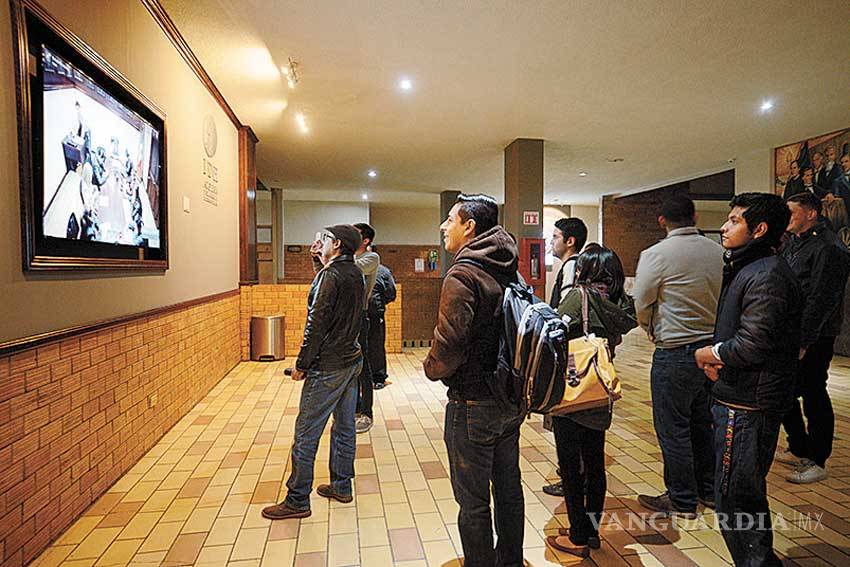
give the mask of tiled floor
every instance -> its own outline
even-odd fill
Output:
[[[423,378],[419,363],[425,351],[420,349],[389,357],[392,385],[377,393],[376,424],[369,434],[358,436],[354,503],[345,505],[313,495],[311,518],[271,523],[260,516],[260,508],[281,498],[300,388],[282,373],[287,363],[242,363],[227,377],[49,549],[34,563],[39,566],[140,565],[325,566],[458,566],[460,547],[442,432],[444,388]],[[709,512],[696,521],[647,522],[636,502],[636,493],[662,490],[661,459],[652,426],[648,387],[650,346],[638,332],[630,334],[616,357],[625,389],[607,439],[609,495],[601,548],[583,565],[726,565],[730,558]],[[769,477],[772,512],[782,515],[776,531],[776,546],[791,565],[850,565],[850,444],[847,440],[850,397],[850,359],[836,358],[829,387],[838,416],[836,449],[830,462],[830,480],[816,485],[796,486],[783,481],[784,466],[776,463]],[[547,549],[543,539],[567,523],[563,501],[541,493],[541,486],[554,478],[555,447],[537,415],[523,426],[521,444],[526,516],[525,556],[530,566],[580,563]],[[327,481],[328,440],[327,430],[318,455],[317,482]]]

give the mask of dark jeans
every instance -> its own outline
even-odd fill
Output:
[[[373,418],[373,385],[371,368],[369,362],[369,331],[370,323],[367,311],[363,310],[361,317],[361,328],[359,336],[359,342],[363,358],[363,363],[361,372],[359,376],[359,395],[357,407],[357,413]]]
[[[672,349],[655,348],[651,372],[651,390],[654,426],[663,457],[664,479],[671,501],[677,509],[690,511],[695,509],[698,497],[705,498],[713,494],[714,463],[712,445],[712,428],[710,404],[710,384],[703,371],[696,366],[693,352],[709,343],[703,341]]]
[[[553,417],[554,434],[570,524],[570,538],[574,544],[585,545],[590,536],[598,536],[598,527],[601,521],[607,487],[604,456],[605,431],[590,429],[566,417]]]
[[[444,439],[447,447],[451,479],[455,499],[459,505],[458,526],[465,558],[464,567],[521,567],[523,563],[522,553],[524,533],[524,502],[519,465],[519,431],[522,420],[522,415],[509,415],[493,401],[462,401],[450,400],[446,408]],[[498,539],[495,549],[491,525],[490,494],[492,480],[496,532]]]
[[[387,365],[385,349],[385,342],[386,328],[384,316],[385,312],[382,310],[377,312],[373,311],[369,313],[370,324],[368,341],[369,345],[369,360],[374,383],[384,383],[387,377]]]
[[[290,507],[307,510],[310,506],[309,498],[312,488],[315,459],[320,439],[329,418],[333,413],[333,422],[331,430],[330,457],[329,465],[332,485],[336,493],[349,496],[352,492],[351,480],[354,476],[354,463],[356,444],[355,419],[354,414],[357,396],[357,378],[362,364],[358,362],[350,367],[334,371],[309,370],[302,386],[299,410],[295,426],[295,436],[291,452],[292,472],[286,483],[288,491],[285,501]]]
[[[796,395],[802,397],[802,414],[799,402],[795,399],[782,422],[786,432],[789,449],[795,456],[812,460],[823,468],[832,451],[835,418],[827,387],[828,371],[833,354],[835,337],[821,337],[808,348],[799,365]],[[808,432],[803,419],[804,413],[808,424]]]
[[[736,567],[779,566],[781,562],[773,551],[773,539],[772,526],[767,496],[766,476],[772,463],[778,438],[781,416],[762,412],[729,408],[716,402],[712,408],[714,423],[714,439],[716,463],[715,494],[717,520],[722,534]]]

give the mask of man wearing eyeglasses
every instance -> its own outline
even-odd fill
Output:
[[[326,228],[311,250],[318,252],[323,267],[315,276],[308,297],[308,312],[301,349],[292,373],[292,380],[304,381],[291,456],[292,471],[287,483],[288,493],[283,502],[263,509],[262,516],[271,519],[305,518],[311,515],[310,504],[314,464],[320,438],[331,415],[334,419],[331,431],[330,483],[317,487],[318,495],[345,503],[352,501],[352,483],[356,443],[355,414],[358,397],[358,380],[364,360],[358,342],[365,285],[364,275],[354,261],[354,253],[361,245],[361,235],[352,225],[334,225]]]

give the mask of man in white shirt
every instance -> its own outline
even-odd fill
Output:
[[[550,305],[556,310],[560,302],[575,280],[576,260],[587,239],[587,228],[582,219],[572,217],[559,219],[555,224],[552,240],[552,252],[562,263],[554,284],[550,298]]]

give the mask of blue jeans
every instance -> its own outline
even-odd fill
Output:
[[[716,402],[712,408],[714,424],[714,439],[716,462],[715,489],[716,513],[721,532],[736,567],[780,566],[781,562],[773,551],[772,525],[767,496],[766,476],[772,463],[777,443],[782,415],[767,414],[763,412],[733,409]]]
[[[695,510],[698,498],[710,498],[713,494],[714,462],[712,444],[712,425],[710,405],[710,384],[703,371],[697,367],[694,357],[695,350],[709,343],[702,341],[674,349],[655,349],[651,371],[651,389],[654,426],[662,453],[664,480],[672,503],[678,510],[691,511]]]
[[[287,483],[288,492],[285,501],[290,507],[298,509],[309,509],[314,473],[315,458],[321,436],[329,418],[333,414],[329,465],[332,485],[335,492],[341,495],[351,495],[356,444],[355,415],[358,393],[357,377],[361,371],[362,361],[347,368],[331,371],[309,370],[303,384],[298,415],[295,426],[295,437],[291,451],[292,471]]]
[[[446,408],[444,439],[447,446],[452,488],[459,507],[458,524],[465,560],[464,567],[521,567],[523,563],[522,553],[524,533],[524,502],[519,465],[519,429],[523,419],[522,415],[508,414],[494,401],[465,401],[450,400]],[[494,549],[489,498],[492,480],[496,530],[498,542]]]

